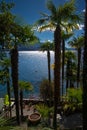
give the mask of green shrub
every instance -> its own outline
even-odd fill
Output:
[[[49,108],[49,107],[43,104],[39,104],[41,105],[36,105],[36,108],[40,113],[43,118],[47,118],[48,117],[50,112],[53,112],[53,107]]]
[[[82,107],[82,88],[69,88],[68,87],[66,96],[63,97],[64,101],[64,105],[63,108],[64,112],[69,114],[70,113],[77,111],[80,111],[81,113]]]
[[[67,91],[68,101],[71,102],[81,103],[82,101],[82,89],[80,88],[68,88]]]

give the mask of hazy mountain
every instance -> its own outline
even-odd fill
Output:
[[[28,46],[20,45],[18,48],[19,51],[26,51],[31,50],[32,51],[39,50],[41,45],[41,43],[37,43],[37,44],[30,45]]]

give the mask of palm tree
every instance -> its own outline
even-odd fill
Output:
[[[18,82],[18,46],[21,41],[21,44],[27,44],[38,40],[36,36],[35,36],[33,31],[32,31],[30,26],[26,26],[22,27],[20,25],[13,23],[13,27],[11,31],[12,34],[14,39],[12,41],[14,42],[9,44],[11,45],[9,46],[12,46],[11,53],[11,58],[12,72],[12,80],[14,91],[15,100],[16,106],[16,112],[17,120],[18,124],[20,124],[19,115],[19,102],[18,98],[19,100],[19,96],[18,91],[19,91]],[[12,44],[14,43],[14,45]]]
[[[78,60],[77,67],[78,65],[77,70],[77,89],[79,87],[80,83],[80,73],[81,69],[80,71],[81,63],[81,56],[82,58],[81,54],[81,50],[83,46],[84,41],[84,37],[83,36],[80,36],[76,38],[75,36],[72,40],[72,41],[67,42],[73,47],[77,49],[77,54]]]
[[[30,82],[24,81],[19,81],[18,83],[20,91],[20,100],[21,112],[21,119],[23,116],[23,90],[31,91],[33,88],[33,87]]]
[[[13,26],[14,20],[15,17],[10,13],[10,11],[13,6],[13,4],[9,4],[3,1],[1,1],[0,6],[1,15],[0,13],[1,20],[0,18],[1,22],[0,20],[0,31],[1,29],[0,33],[1,31],[0,35],[0,39],[2,43],[1,44],[3,49],[6,48],[8,49],[10,46],[11,40],[13,44],[14,43],[11,38],[12,36],[12,29],[14,28],[15,31],[15,27]],[[18,94],[18,84],[17,86],[18,74],[16,70],[15,72],[15,68],[17,71],[17,66],[15,65],[17,61],[18,60],[15,60],[15,59],[18,55],[19,54],[15,53],[16,55],[16,57],[14,55],[14,50],[12,51],[13,55],[11,56],[15,61],[12,62],[13,61],[11,60],[12,70],[12,77],[13,81],[12,81],[14,85],[13,84],[14,88],[14,93],[16,108],[16,115],[18,124],[20,124],[19,113],[19,109]],[[12,64],[13,63],[13,66]]]
[[[51,88],[51,72],[50,65],[51,59],[50,54],[50,50],[54,50],[54,44],[48,41],[46,41],[43,45],[42,43],[40,50],[45,51],[47,51],[47,55],[48,63],[48,76],[49,86],[48,84],[49,88],[49,103],[51,106],[52,101]]]
[[[71,26],[73,22],[76,27],[78,25],[75,23],[79,22],[80,18],[76,13],[75,10],[76,12],[75,3],[74,5],[74,0],[69,1],[71,2],[66,2],[64,5],[57,8],[55,6],[52,2],[53,1],[48,1],[47,6],[51,13],[51,15],[49,15],[42,13],[42,16],[45,17],[41,19],[37,22],[39,25],[43,25],[43,26],[37,28],[40,30],[40,31],[48,29],[49,31],[50,29],[54,30],[54,40],[55,48],[54,46],[55,54],[55,58],[54,56],[55,61],[54,76],[54,129],[56,130],[57,128],[57,121],[56,117],[57,111],[57,107],[60,101],[60,70],[61,54],[61,32],[62,28],[61,27],[67,28],[67,25],[69,25],[71,30],[71,27]],[[72,27],[73,29],[74,27],[74,26]]]
[[[65,53],[65,63],[66,63],[66,90],[67,88],[75,86],[73,85],[73,77],[75,82],[75,77],[77,77],[75,76],[75,71],[73,75],[73,69],[74,69],[74,71],[76,70],[76,65],[75,65],[75,62],[76,62],[76,55],[72,52],[71,51],[68,51]],[[74,75],[74,76],[73,76]]]
[[[64,31],[63,30],[61,36],[62,34],[62,95],[63,97],[64,89],[64,73],[65,69],[64,71],[65,59],[65,49],[66,51],[65,45],[65,41],[69,39],[73,34],[72,32],[70,33],[68,33]]]
[[[13,23],[11,31],[11,33],[13,37],[12,36],[13,40],[12,38],[13,45],[12,46],[14,47],[11,47],[10,56],[11,54],[11,70],[12,80],[12,84],[14,92],[15,103],[16,107],[16,117],[18,125],[20,124],[19,111],[19,94],[18,79],[18,44],[20,40],[21,34],[22,29],[21,26]],[[12,43],[10,41],[10,47]]]
[[[87,0],[85,0],[85,5],[86,3],[85,8],[85,33],[84,46],[84,52],[83,65],[83,130],[86,130],[87,128]]]
[[[42,43],[40,50],[43,51],[47,51],[47,55],[48,63],[48,76],[49,84],[51,82],[51,78],[50,65],[50,59],[51,61],[50,54],[50,50],[53,50],[54,49],[53,45],[54,44],[48,41],[46,41],[43,45]]]

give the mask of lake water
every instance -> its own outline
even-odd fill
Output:
[[[34,87],[34,88],[33,92],[26,92],[25,90],[24,95],[24,97],[28,98],[28,97],[33,95],[35,96],[39,96],[39,90],[40,82],[44,79],[48,77],[47,59],[47,52],[35,51],[20,51],[19,54],[19,80],[27,81],[31,82]],[[3,97],[6,91],[6,87],[5,86],[1,86],[0,84],[0,97]],[[51,64],[55,63],[54,62],[54,53],[53,51],[49,52],[51,53]],[[51,68],[51,77],[53,80],[53,71]]]
[[[38,95],[39,93],[39,89],[40,83],[43,79],[48,77],[47,61],[47,52],[33,51],[26,51],[24,52],[25,51],[19,53],[19,78],[20,80],[29,81],[33,84],[34,88],[34,89],[33,93],[30,94],[34,95]],[[54,54],[51,50],[51,64],[54,63]],[[51,76],[53,80],[53,71],[51,68]],[[26,96],[29,96],[27,95],[29,94],[25,93]]]

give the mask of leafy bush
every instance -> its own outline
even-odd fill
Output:
[[[5,106],[9,106],[9,96],[6,94],[4,98],[4,104]]]
[[[68,88],[67,91],[68,101],[71,102],[81,103],[82,101],[82,89],[80,88]]]
[[[41,105],[36,105],[36,108],[40,113],[43,118],[47,118],[48,117],[50,112],[53,112],[53,107],[49,108],[49,107],[43,104],[39,104]]]
[[[82,88],[68,88],[67,91],[67,93],[65,97],[63,97],[64,101],[64,104],[63,109],[65,113],[65,114],[69,114],[76,111],[77,113],[77,111],[81,111],[82,109]]]
[[[48,126],[49,126],[50,113],[52,116],[53,112],[53,107],[51,107],[51,108],[43,104],[39,104],[41,105],[37,105],[36,107],[38,111],[39,112],[40,112],[42,119],[41,117],[41,122],[42,126],[45,126],[43,127]]]

